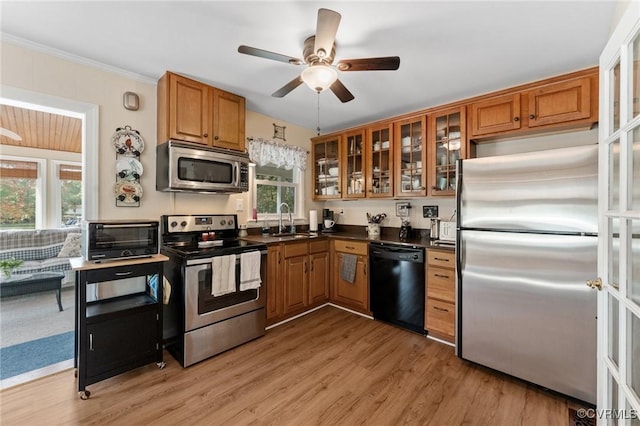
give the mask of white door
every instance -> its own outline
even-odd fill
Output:
[[[598,273],[601,278],[602,290],[598,296],[598,409],[590,414],[597,416],[598,425],[640,425],[640,2],[632,1],[600,56],[600,108],[599,127],[600,157],[599,182],[599,240]],[[590,282],[594,286],[600,283]]]

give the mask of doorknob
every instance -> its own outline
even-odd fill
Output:
[[[602,282],[601,278],[597,278],[594,280],[587,280],[586,282],[588,287],[592,288],[593,289],[602,290]]]

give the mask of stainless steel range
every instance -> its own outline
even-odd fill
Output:
[[[161,217],[161,253],[169,257],[164,269],[166,278],[171,286],[171,295],[164,312],[164,337],[167,349],[184,367],[191,365],[265,334],[265,321],[266,245],[238,240],[237,215],[170,215]],[[240,279],[249,277],[253,273],[255,279],[248,285]]]

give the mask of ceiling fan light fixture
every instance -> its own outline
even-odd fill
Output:
[[[329,65],[322,63],[314,64],[302,71],[301,78],[311,89],[319,93],[329,88],[338,78],[337,71]]]

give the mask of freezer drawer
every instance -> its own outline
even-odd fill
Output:
[[[596,276],[597,250],[597,237],[529,234],[462,230],[460,242],[458,303],[460,326],[459,355],[463,358],[591,403],[596,403],[596,293],[585,285],[586,280]]]

